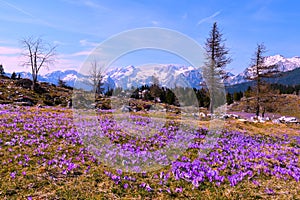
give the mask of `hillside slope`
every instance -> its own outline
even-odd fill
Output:
[[[5,104],[28,105],[46,105],[53,106],[58,105],[63,106],[67,106],[72,96],[72,90],[67,88],[59,87],[53,84],[45,83],[39,83],[39,91],[34,91],[30,89],[30,80],[28,79],[13,80],[5,77],[0,77],[0,104]]]

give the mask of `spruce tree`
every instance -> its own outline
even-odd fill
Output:
[[[210,95],[210,112],[212,113],[214,112],[214,108],[226,103],[226,99],[221,98],[226,95],[224,90],[223,92],[224,86],[224,81],[227,77],[227,73],[225,69],[226,65],[231,62],[231,58],[228,57],[229,51],[225,46],[223,36],[224,35],[220,32],[216,22],[213,25],[205,44],[206,58],[205,67],[204,65],[203,73],[207,87],[208,87]]]

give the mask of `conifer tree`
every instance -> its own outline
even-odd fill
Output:
[[[216,22],[213,25],[205,44],[206,58],[205,67],[204,65],[203,73],[207,87],[208,87],[210,95],[210,112],[212,113],[214,112],[214,108],[226,103],[226,99],[221,98],[226,96],[225,89],[223,92],[224,85],[224,81],[227,77],[227,73],[225,69],[226,65],[230,63],[232,58],[228,57],[229,50],[225,46],[223,36],[224,35],[220,32]]]

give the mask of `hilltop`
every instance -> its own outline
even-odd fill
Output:
[[[30,79],[25,79],[13,80],[4,76],[0,76],[0,104],[30,105],[28,106],[35,105],[61,106],[66,107],[72,96],[72,89],[69,87],[60,87],[50,83],[42,82],[38,84],[38,90],[36,91],[31,90],[31,86],[32,82]]]

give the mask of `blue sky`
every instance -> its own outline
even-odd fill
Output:
[[[186,35],[202,45],[207,37],[213,22],[217,22],[226,40],[226,45],[230,50],[230,55],[234,61],[226,68],[236,74],[244,70],[249,64],[257,43],[264,42],[268,50],[267,55],[281,54],[286,57],[300,56],[300,14],[299,10],[300,2],[295,0],[286,1],[282,0],[265,0],[231,1],[214,0],[210,1],[150,0],[141,1],[135,0],[108,0],[104,1],[90,0],[53,0],[49,1],[29,0],[25,1],[19,0],[0,0],[0,61],[7,72],[18,71],[29,71],[29,68],[21,67],[22,59],[20,55],[21,50],[20,40],[25,37],[32,36],[40,36],[49,43],[57,45],[57,62],[50,67],[50,71],[61,69],[78,69],[93,49],[102,42],[112,36],[131,29],[147,27],[160,27],[174,30]],[[141,65],[149,63],[159,63],[188,64],[182,59],[164,51],[147,51],[133,53],[124,56],[113,64],[118,66],[135,65]],[[49,72],[45,70],[41,73]]]

